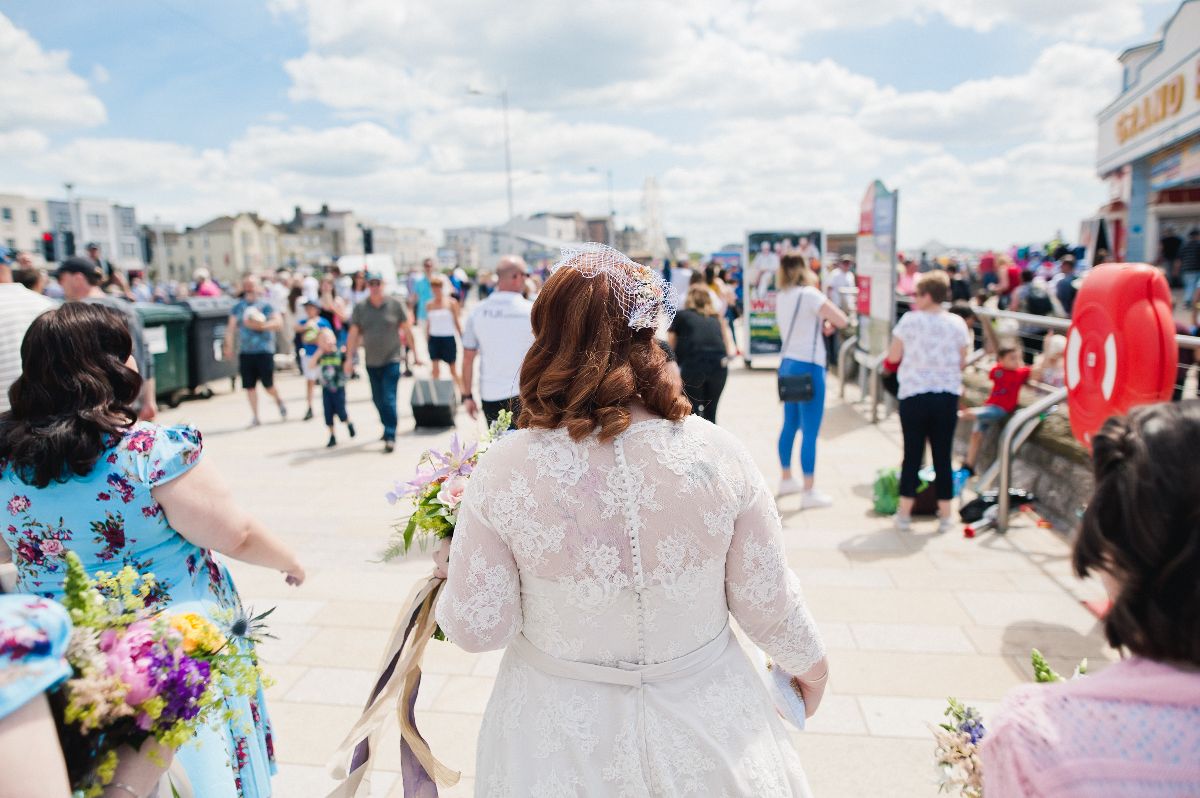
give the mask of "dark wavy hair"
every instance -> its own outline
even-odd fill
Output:
[[[39,488],[90,472],[99,456],[111,445],[112,436],[119,435],[137,420],[133,405],[143,384],[139,373],[125,365],[133,349],[125,318],[115,310],[99,305],[69,302],[38,317],[28,329],[21,346],[23,372],[9,389],[10,410],[0,416],[0,459],[6,460],[22,480]]]
[[[669,375],[667,357],[655,342],[654,329],[632,330],[606,276],[586,277],[573,268],[561,268],[546,282],[534,304],[531,319],[535,340],[526,356],[520,373],[520,426],[551,429],[565,427],[576,441],[599,429],[601,439],[612,439],[631,424],[630,403],[639,402],[654,414],[676,422],[691,413],[691,407]]]
[[[1200,450],[1200,400],[1138,407],[1126,417],[1109,419],[1093,439],[1094,490],[1073,548],[1072,562],[1076,574],[1082,578],[1093,572],[1108,572],[1120,585],[1103,625],[1110,645],[1150,659],[1200,665],[1200,577],[1200,472],[1194,459]]]

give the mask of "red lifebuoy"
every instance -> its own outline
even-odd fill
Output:
[[[1074,305],[1065,361],[1070,421],[1074,436],[1089,449],[1091,437],[1110,416],[1123,414],[1135,406],[1171,399],[1178,357],[1170,289],[1161,271],[1147,264],[1105,264],[1094,268],[1084,277]]]

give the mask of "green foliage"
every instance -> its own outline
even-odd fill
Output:
[[[1031,660],[1036,683],[1050,683],[1064,681],[1063,677],[1052,669],[1045,657],[1037,648],[1031,650]],[[1082,675],[1086,675],[1088,665],[1086,657],[1077,666],[1072,678]]]

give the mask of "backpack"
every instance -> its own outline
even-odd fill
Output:
[[[1025,298],[1023,311],[1029,314],[1047,316],[1052,315],[1054,311],[1053,303],[1049,295],[1043,287],[1038,285],[1031,285]]]

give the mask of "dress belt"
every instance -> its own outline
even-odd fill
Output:
[[[565,660],[551,655],[533,645],[522,633],[509,643],[509,649],[531,666],[545,674],[576,680],[634,687],[640,687],[644,684],[684,677],[702,671],[714,662],[724,653],[733,635],[727,623],[722,631],[710,641],[692,652],[676,659],[654,664],[618,663],[615,667]]]

